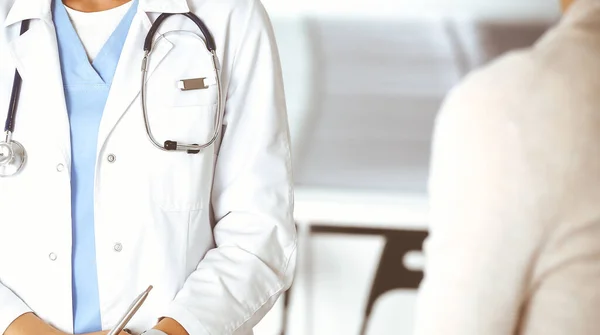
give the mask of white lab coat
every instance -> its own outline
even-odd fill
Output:
[[[129,326],[136,333],[152,327],[159,317],[171,317],[180,322],[191,335],[252,334],[251,328],[266,314],[280,294],[291,285],[295,263],[296,236],[292,216],[293,200],[289,138],[279,58],[267,14],[258,0],[140,0],[115,76],[98,134],[95,198],[95,226],[99,295],[103,328],[110,329],[133,299],[149,285],[155,286],[148,299]],[[24,171],[16,177],[0,179],[0,334],[20,315],[30,310],[62,331],[72,332],[70,156],[69,123],[64,99],[58,53],[49,0],[8,0],[0,2],[0,119],[5,120],[16,65],[24,80],[13,139],[25,145],[29,158]],[[139,96],[144,37],[160,12],[184,13],[191,10],[206,22],[216,41],[226,102],[225,131],[218,158],[213,146],[198,155],[160,151],[151,145],[145,133]],[[216,108],[215,87],[199,92],[180,92],[175,84],[178,80],[209,75],[213,67],[200,41],[176,33],[157,44],[150,64],[148,94],[149,113],[154,135],[162,141],[170,139],[195,143],[208,138]],[[182,29],[196,31],[195,25],[181,15],[169,18],[159,31]],[[29,31],[19,37],[21,20],[32,19]],[[217,223],[213,231],[209,217],[211,202]],[[109,154],[117,159],[110,163]]]

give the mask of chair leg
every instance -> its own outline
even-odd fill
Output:
[[[369,316],[365,316],[363,319],[359,335],[366,335],[366,333],[369,321]]]
[[[289,304],[290,304],[292,287],[290,287],[284,294],[282,298],[283,298],[283,309],[282,316],[281,335],[285,335],[287,330],[288,324]]]
[[[386,242],[381,254],[378,267],[373,281],[364,314],[360,335],[365,335],[374,306],[379,297],[389,291],[400,288],[409,289],[416,289],[422,279],[423,273],[419,271],[412,271],[406,268],[403,262],[404,255],[413,250],[420,250],[423,242],[427,235],[427,232],[394,232],[386,235]]]

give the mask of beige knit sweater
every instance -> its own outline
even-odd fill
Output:
[[[578,0],[570,12],[532,48],[509,54],[471,75],[449,95],[438,118],[434,140],[430,186],[431,206],[431,235],[426,244],[426,275],[419,293],[415,335],[600,335],[600,0]]]

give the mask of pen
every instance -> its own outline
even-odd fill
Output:
[[[150,285],[147,289],[138,296],[132,303],[126,312],[119,321],[107,335],[118,335],[125,328],[127,324],[143,304],[153,287]]]

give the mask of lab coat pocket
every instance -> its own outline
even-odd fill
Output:
[[[154,199],[164,211],[189,211],[202,209],[204,200],[208,198],[212,177],[213,150],[212,145],[196,154],[190,154],[184,151],[155,151],[155,162],[152,173],[152,192]],[[160,143],[169,140],[187,144],[205,144],[213,137],[216,108],[214,105],[208,106],[173,107],[164,110],[160,113],[156,113],[150,118],[154,135]]]
[[[201,145],[210,141],[214,133],[216,117],[216,105],[176,106],[168,107],[149,115],[152,132],[159,143],[164,144],[165,140],[176,141],[179,143],[194,144],[199,144]]]

